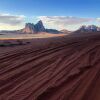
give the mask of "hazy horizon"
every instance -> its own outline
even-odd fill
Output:
[[[0,30],[15,30],[22,29],[25,25],[25,23],[35,23],[40,20],[42,20],[46,28],[50,28],[59,30],[66,29],[70,31],[72,31],[76,30],[82,25],[91,25],[91,24],[95,25],[100,26],[100,14],[98,13],[100,9],[99,5],[100,3],[100,1],[98,0],[83,0],[85,1],[79,0],[59,0],[41,0],[41,3],[40,0],[13,0],[15,1],[8,0],[4,0],[0,2]]]

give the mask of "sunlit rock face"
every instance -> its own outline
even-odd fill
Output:
[[[26,23],[25,28],[20,31],[23,33],[32,33],[45,32],[45,26],[44,28],[43,24],[41,20],[36,24],[30,23]]]
[[[22,29],[22,33],[35,33],[35,29],[34,24],[28,23],[27,22],[24,29]]]

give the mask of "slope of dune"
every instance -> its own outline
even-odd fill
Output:
[[[26,45],[22,46],[10,47],[6,47],[0,48],[0,100],[100,100],[100,34],[94,34],[90,35],[67,36],[54,38],[43,39],[39,39],[29,40],[33,43]]]

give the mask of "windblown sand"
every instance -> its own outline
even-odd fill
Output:
[[[78,35],[59,37],[43,39],[40,39],[26,40],[31,42],[30,44],[18,46],[10,47],[0,47],[0,100],[100,100],[100,34],[96,34],[92,35]],[[24,41],[25,43],[25,40],[21,40]]]

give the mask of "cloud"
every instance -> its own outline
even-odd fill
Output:
[[[25,26],[25,22],[29,22],[28,21],[32,23],[36,22],[38,20],[42,20],[44,24],[45,27],[50,28],[61,30],[62,29],[75,30],[79,28],[80,26],[86,24],[84,25],[90,24],[94,24],[96,22],[100,22],[100,18],[82,18],[78,17],[66,16],[35,16],[31,18],[27,17],[23,16],[25,15],[20,15],[4,14],[0,14],[0,30],[4,30],[7,29],[11,30],[20,29],[24,27]]]
[[[52,27],[52,26],[57,28],[60,29],[58,28],[63,29],[65,28],[68,27],[75,25],[73,26],[77,25],[75,26],[89,22],[91,22],[95,20],[92,18],[83,18],[68,16],[38,16],[37,18],[40,20],[42,20],[46,26]]]
[[[21,15],[17,15],[5,14],[0,14],[0,25],[9,25],[14,26],[19,25],[23,23],[24,23],[25,16]]]
[[[81,23],[93,21],[93,18],[84,18],[72,17],[68,16],[70,17],[66,16],[50,16],[52,17],[44,16],[39,16],[38,18],[42,20],[44,21],[42,22],[49,23],[62,24],[66,24],[64,25],[68,24],[67,25],[80,24]]]
[[[96,22],[100,22],[100,18],[95,19],[98,21]]]

